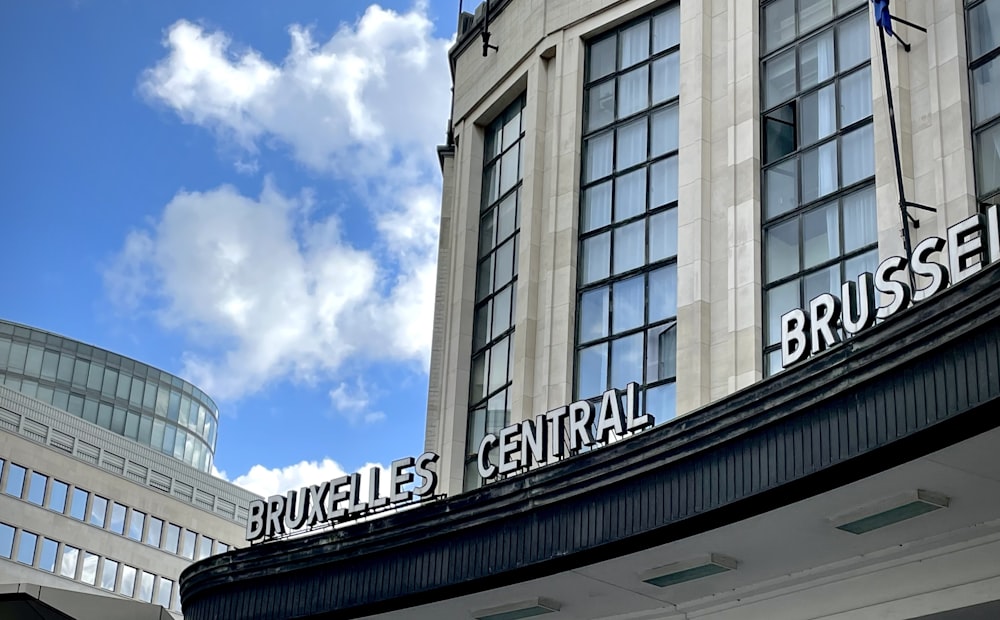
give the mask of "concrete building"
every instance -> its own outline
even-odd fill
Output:
[[[30,583],[49,588],[118,597],[159,605],[180,618],[177,578],[189,563],[243,544],[243,528],[253,494],[208,474],[214,453],[219,412],[209,397],[186,381],[108,351],[25,326],[0,321],[0,584]]]
[[[337,618],[506,620],[520,618],[650,620],[896,619],[975,620],[1000,616],[1000,415],[1000,216],[1000,119],[1000,1],[892,3],[895,29],[907,43],[881,37],[871,3],[860,0],[686,1],[494,0],[460,16],[458,38],[450,53],[455,94],[447,143],[439,148],[443,187],[437,290],[425,448],[437,455],[440,500],[369,523],[258,546],[191,566],[182,578],[184,604],[193,618]]]

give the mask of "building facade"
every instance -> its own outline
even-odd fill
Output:
[[[58,589],[100,594],[157,604],[179,616],[178,576],[190,562],[242,545],[248,504],[256,496],[203,471],[212,464],[219,413],[210,398],[188,382],[111,352],[23,325],[0,321],[0,545],[0,583],[29,583]]]
[[[714,620],[910,618],[972,620],[1000,615],[1000,462],[993,456],[1000,426],[1000,217],[1000,128],[1000,1],[892,3],[898,42],[876,27],[871,3],[859,0],[665,1],[494,0],[463,16],[450,58],[455,94],[447,143],[439,148],[443,185],[436,305],[425,448],[437,454],[441,500],[369,523],[263,545],[191,566],[182,578],[184,603],[195,618],[398,618]],[[656,426],[626,425],[644,414],[655,416]]]

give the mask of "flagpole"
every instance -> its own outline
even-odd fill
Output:
[[[877,26],[879,33],[885,89],[891,134],[900,211],[901,215],[902,231],[904,249],[908,265],[912,259],[912,246],[908,220],[910,216],[907,210],[908,203],[906,201],[895,115],[887,53],[884,28]],[[911,291],[916,290],[914,275],[912,269],[908,269]]]

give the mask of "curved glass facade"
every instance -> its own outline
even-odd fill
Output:
[[[0,320],[0,381],[6,386],[148,446],[204,472],[209,472],[213,461],[218,425],[218,410],[214,402],[197,387],[177,377],[126,357],[48,332]]]

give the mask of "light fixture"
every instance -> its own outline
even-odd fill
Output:
[[[855,534],[861,534],[906,520],[948,506],[950,498],[941,494],[924,490],[916,490],[896,495],[832,519],[833,525],[838,529]]]
[[[560,606],[557,602],[541,598],[535,598],[528,600],[473,612],[472,616],[478,620],[519,620],[559,611]]]
[[[737,561],[727,556],[713,553],[655,568],[641,574],[640,579],[644,582],[659,587],[665,587],[733,570],[737,568]]]

